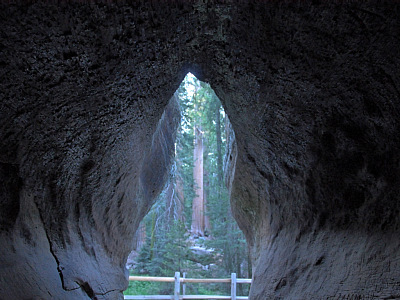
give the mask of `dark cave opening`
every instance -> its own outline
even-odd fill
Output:
[[[303,299],[394,297],[399,294],[399,205],[399,91],[398,85],[400,20],[398,3],[338,3],[243,2],[233,3],[187,2],[176,5],[160,3],[76,3],[72,5],[41,3],[2,3],[0,11],[0,207],[0,299],[34,298],[81,299],[94,295],[103,300],[121,297],[128,284],[125,263],[132,246],[130,242],[139,224],[168,180],[175,144],[162,142],[161,135],[172,136],[179,121],[175,116],[178,106],[167,104],[189,69],[204,82],[211,82],[235,128],[236,154],[231,153],[236,172],[228,181],[232,214],[247,237],[254,267],[250,298],[255,300],[297,298]],[[89,296],[78,284],[83,282],[90,286]]]

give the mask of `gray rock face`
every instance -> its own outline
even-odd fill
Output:
[[[162,187],[168,173],[178,112],[171,97],[186,73],[191,70],[199,79],[210,82],[223,104],[235,131],[236,145],[232,158],[237,170],[230,177],[233,212],[251,247],[255,272],[250,299],[400,298],[400,208],[398,179],[400,174],[400,88],[399,84],[400,8],[397,3],[328,5],[253,3],[215,5],[199,3],[150,3],[141,5],[106,4],[90,5],[7,5],[0,8],[0,245],[0,299],[118,299],[127,285],[125,265],[135,230]]]

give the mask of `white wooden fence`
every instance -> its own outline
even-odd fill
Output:
[[[125,295],[124,299],[129,300],[133,299],[138,300],[148,299],[159,300],[169,300],[198,299],[239,300],[248,300],[248,296],[236,296],[236,290],[237,284],[246,283],[251,284],[251,279],[236,278],[236,273],[231,273],[231,278],[217,279],[205,279],[185,278],[185,272],[182,278],[180,276],[180,272],[175,272],[175,277],[153,277],[133,276],[129,276],[129,281],[140,281],[163,282],[174,282],[174,295],[140,295],[136,296],[130,295]],[[231,283],[231,295],[227,296],[213,295],[185,295],[186,289],[186,283]],[[181,282],[182,284],[182,294],[181,291]]]

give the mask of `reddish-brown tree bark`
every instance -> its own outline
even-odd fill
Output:
[[[191,231],[193,235],[200,236],[204,236],[204,195],[203,172],[203,150],[204,152],[203,143],[203,134],[200,127],[196,125],[195,132],[194,157],[194,165],[193,172],[195,196],[193,200],[192,207],[192,218]]]

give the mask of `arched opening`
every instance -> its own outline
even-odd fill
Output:
[[[199,78],[212,84],[230,117],[235,130],[238,152],[231,194],[233,212],[246,236],[252,252],[254,276],[250,294],[252,299],[297,298],[305,299],[390,297],[400,295],[400,241],[399,130],[400,111],[398,70],[399,26],[399,6],[390,2],[377,6],[371,1],[341,5],[319,2],[294,5],[288,2],[250,1],[212,3],[208,1],[185,1],[174,5],[146,1],[132,3],[49,5],[43,2],[2,5],[0,43],[1,93],[0,108],[0,204],[0,299],[53,299],[119,298],[126,287],[125,264],[135,230],[162,189],[168,172],[163,149],[174,152],[174,143],[158,148],[151,148],[159,117],[189,68],[199,70]]]
[[[140,225],[135,235],[134,248],[128,259],[127,265],[132,275],[173,277],[175,272],[185,273],[188,278],[228,278],[235,272],[239,278],[251,278],[251,268],[246,240],[233,217],[230,206],[229,181],[233,176],[236,157],[236,144],[234,131],[220,101],[210,85],[197,79],[192,73],[188,73],[170,101],[176,101],[180,109],[181,120],[175,135],[175,152],[170,174],[165,187]],[[132,282],[124,294],[131,295],[140,295],[173,294],[173,287],[170,283]],[[199,295],[229,295],[230,284],[187,285],[187,293]],[[238,295],[248,295],[249,285],[238,285]]]

